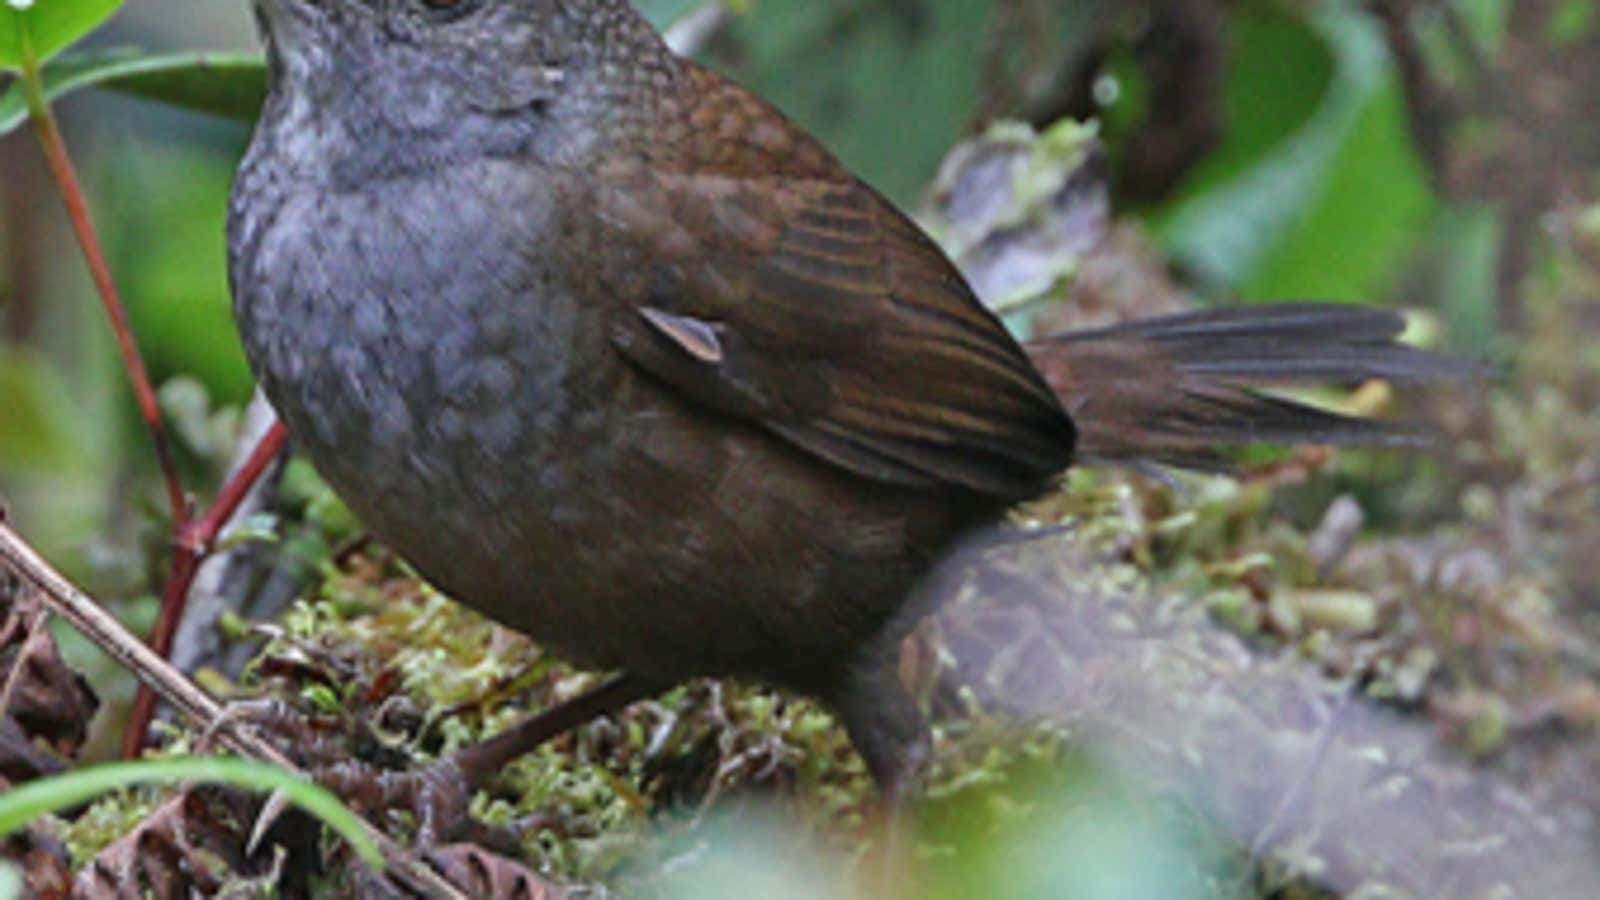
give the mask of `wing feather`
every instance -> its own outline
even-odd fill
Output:
[[[979,302],[939,249],[889,203],[839,168],[831,177],[751,175],[725,162],[711,171],[610,168],[595,185],[593,201],[609,231],[602,239],[633,246],[650,271],[622,273],[606,288],[619,298],[612,342],[629,361],[691,400],[716,411],[752,420],[819,458],[870,479],[898,484],[945,485],[1006,499],[1028,497],[1070,462],[1076,431],[1054,394],[1001,324]]]

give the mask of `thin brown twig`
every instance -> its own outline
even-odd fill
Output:
[[[240,722],[228,720],[220,704],[158,655],[67,580],[32,549],[8,524],[0,521],[0,566],[37,590],[51,612],[63,618],[172,705],[199,731],[214,729],[216,740],[229,750],[247,758],[276,765],[302,777],[307,777],[287,756]],[[424,897],[464,898],[463,894],[397,842],[369,824],[362,823],[386,860],[386,875]]]

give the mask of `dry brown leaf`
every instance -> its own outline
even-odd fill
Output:
[[[216,788],[193,788],[182,792],[160,807],[132,831],[109,846],[75,874],[71,897],[98,900],[105,898],[137,900],[148,897],[175,898],[216,895],[227,885],[269,874],[277,864],[272,853],[263,853],[258,861],[246,858],[245,845],[256,803],[252,799]]]
[[[64,662],[55,641],[46,626],[45,610],[32,593],[9,581],[0,582],[0,776],[18,784],[62,770],[81,748],[99,702],[86,680]]]
[[[565,900],[567,894],[564,889],[545,880],[521,864],[509,858],[492,853],[474,844],[456,844],[443,847],[430,854],[430,858],[446,877],[469,895],[487,900]]]
[[[44,824],[34,824],[0,842],[0,858],[8,859],[21,868],[26,897],[42,900],[62,900],[67,897],[71,881],[70,854],[66,848]],[[0,794],[10,787],[4,779],[0,779]]]

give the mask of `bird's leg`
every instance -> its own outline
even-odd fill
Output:
[[[886,805],[893,807],[915,796],[931,754],[931,739],[929,729],[917,706],[900,681],[894,663],[889,661],[868,668],[854,670],[842,689],[833,696],[833,704],[851,740],[880,789]]]
[[[513,761],[554,737],[662,691],[666,687],[659,682],[625,673],[613,678],[602,686],[521,721],[508,730],[475,745],[463,749],[434,765],[449,764],[467,784],[475,787]]]
[[[880,789],[879,821],[884,836],[873,896],[905,896],[909,874],[904,853],[904,807],[920,794],[923,778],[931,756],[931,736],[926,722],[899,678],[893,655],[864,669],[855,670],[832,701],[854,746]]]
[[[662,683],[623,673],[595,689],[525,719],[500,734],[458,751],[417,772],[378,772],[364,763],[346,762],[317,773],[317,780],[330,790],[370,810],[399,808],[412,810],[416,814],[418,846],[429,847],[451,837],[468,825],[467,809],[473,791],[506,765],[552,738],[663,690]]]

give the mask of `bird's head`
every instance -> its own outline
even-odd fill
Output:
[[[567,153],[594,128],[574,129],[573,122],[604,123],[610,108],[627,95],[625,79],[637,76],[638,59],[655,62],[665,58],[659,39],[626,0],[255,0],[269,62],[269,99],[265,121],[295,131],[292,143],[303,155],[359,162],[358,169],[411,168],[471,154]]]

